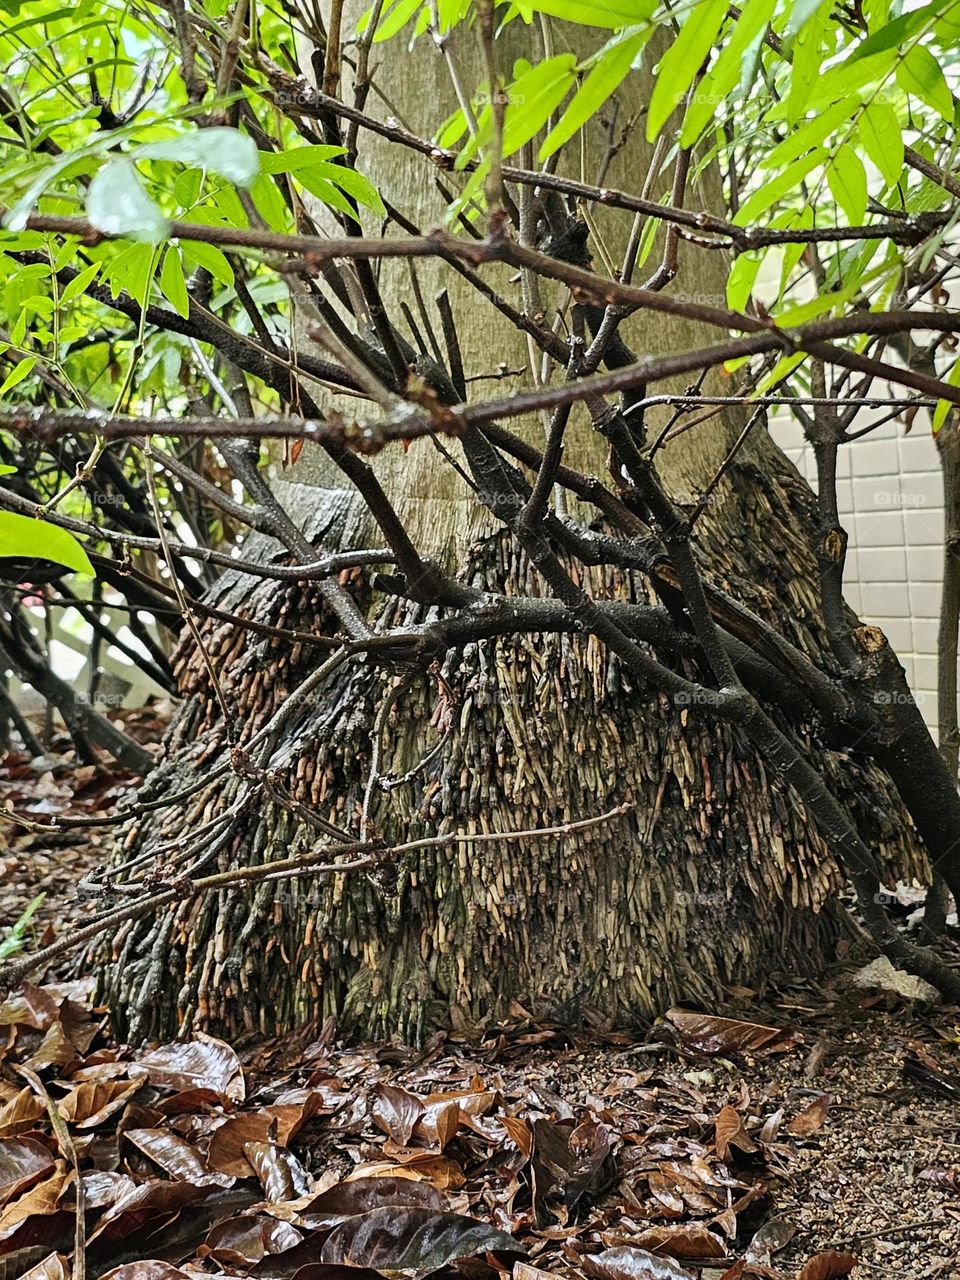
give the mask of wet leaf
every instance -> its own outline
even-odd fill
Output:
[[[250,1265],[269,1255],[282,1253],[295,1247],[303,1238],[302,1234],[289,1224],[264,1215],[234,1217],[215,1226],[206,1236],[205,1246],[212,1258],[225,1265]]]
[[[43,1143],[31,1138],[13,1138],[0,1141],[0,1206],[4,1205],[43,1178],[49,1176],[55,1167],[55,1161],[50,1151]]]
[[[773,1217],[763,1224],[753,1237],[746,1252],[746,1259],[752,1263],[769,1263],[773,1254],[784,1248],[796,1233],[796,1227],[784,1219]]]
[[[831,1102],[830,1095],[824,1094],[818,1097],[786,1125],[787,1132],[796,1137],[807,1137],[820,1129],[825,1122]]]
[[[683,1260],[719,1258],[726,1256],[726,1249],[720,1238],[700,1224],[693,1223],[685,1225],[659,1225],[642,1232],[634,1241],[635,1246],[655,1254]]]
[[[51,1243],[58,1237],[64,1219],[69,1220],[73,1216],[59,1211],[59,1200],[70,1177],[62,1163],[50,1177],[36,1184],[0,1212],[0,1253],[6,1253],[29,1244]]]
[[[851,1272],[857,1265],[858,1260],[851,1254],[845,1252],[825,1251],[816,1255],[807,1262],[799,1274],[798,1280],[840,1280]]]
[[[173,1179],[191,1182],[198,1186],[217,1185],[224,1187],[232,1186],[234,1179],[227,1175],[208,1172],[203,1158],[198,1150],[182,1138],[164,1129],[152,1128],[127,1129],[123,1135]]]
[[[79,1049],[67,1036],[62,1023],[58,1020],[51,1025],[45,1034],[43,1040],[35,1053],[25,1060],[24,1065],[35,1071],[42,1071],[45,1067],[53,1065],[63,1067],[77,1059],[79,1055]]]
[[[415,1127],[424,1114],[423,1099],[405,1089],[388,1085],[380,1085],[375,1092],[371,1108],[371,1115],[376,1124],[397,1144],[404,1147],[408,1145]]]
[[[525,1120],[520,1117],[505,1115],[499,1118],[510,1139],[528,1160],[533,1150],[533,1135],[530,1127]]]
[[[569,1137],[568,1148],[572,1157],[572,1163],[567,1173],[564,1191],[564,1202],[567,1208],[572,1210],[584,1198],[595,1199],[610,1185],[616,1174],[615,1163],[612,1156],[614,1141],[612,1132],[608,1126],[597,1122],[593,1117],[589,1118],[576,1127]]]
[[[245,1086],[241,1065],[234,1050],[222,1041],[212,1037],[202,1036],[188,1043],[172,1043],[138,1056],[137,1064],[147,1072],[149,1083],[181,1091],[194,1088],[209,1089],[235,1103],[243,1102],[245,1095]]]
[[[353,1217],[384,1209],[396,1210],[417,1209],[439,1214],[447,1207],[447,1199],[430,1184],[406,1178],[388,1177],[366,1178],[338,1183],[313,1199],[300,1215],[301,1222],[312,1227],[335,1226]]]
[[[582,1256],[581,1263],[584,1271],[596,1280],[695,1280],[692,1275],[671,1258],[658,1257],[644,1249],[628,1246],[617,1246],[599,1254]]]
[[[291,1274],[284,1269],[283,1280],[290,1276],[290,1280],[382,1280],[382,1273],[366,1268],[359,1268],[320,1263],[306,1263]],[[270,1269],[268,1258],[266,1267],[262,1263],[256,1267],[253,1274],[260,1276],[280,1275],[279,1271]],[[285,1256],[280,1262],[287,1261]]]
[[[208,1169],[235,1177],[254,1177],[254,1170],[245,1154],[245,1147],[251,1143],[268,1141],[273,1117],[264,1111],[240,1114],[229,1119],[215,1130],[209,1144],[206,1161]]]
[[[28,1270],[22,1273],[21,1280],[70,1280],[70,1271],[66,1257],[57,1253],[50,1254]]]
[[[0,1109],[0,1138],[15,1136],[33,1129],[38,1121],[46,1114],[44,1105],[28,1086],[21,1090]]]
[[[222,1095],[214,1090],[203,1088],[194,1088],[181,1091],[157,1103],[157,1109],[165,1115],[172,1116],[183,1114],[189,1114],[209,1108],[222,1108],[224,1104],[224,1099]]]
[[[184,1271],[166,1262],[153,1259],[145,1259],[132,1263],[122,1264],[102,1274],[99,1280],[197,1280],[197,1273]]]
[[[137,1184],[126,1174],[109,1171],[84,1171],[81,1175],[84,1191],[86,1209],[102,1208],[112,1205],[135,1190]]]
[[[140,1074],[127,1079],[83,1083],[74,1088],[57,1106],[61,1117],[81,1130],[92,1129],[120,1110],[144,1084],[147,1076]]]
[[[248,1143],[245,1149],[245,1155],[261,1183],[265,1200],[270,1203],[280,1203],[308,1195],[310,1188],[309,1181],[301,1165],[293,1154],[273,1141]]]
[[[741,1116],[734,1107],[727,1105],[722,1108],[717,1117],[715,1143],[718,1157],[725,1162],[729,1160],[731,1146],[745,1153],[755,1153],[760,1149],[744,1128]]]
[[[139,1231],[149,1224],[153,1230],[176,1217],[182,1208],[200,1203],[210,1191],[210,1187],[197,1187],[187,1183],[152,1180],[138,1186],[130,1193],[122,1197],[107,1209],[89,1237],[90,1241],[103,1236],[108,1239],[122,1239]]]
[[[351,1217],[335,1229],[322,1245],[320,1261],[390,1271],[400,1270],[424,1273],[437,1269],[457,1259],[489,1251],[521,1254],[527,1252],[514,1237],[476,1219],[453,1213],[437,1213],[423,1209],[390,1207]]]
[[[45,1031],[57,1020],[59,1003],[50,992],[27,982],[23,986],[20,992],[0,1005],[0,1026],[11,1025],[21,1025],[30,1027],[36,1030]]]
[[[672,1008],[664,1016],[678,1032],[683,1045],[707,1054],[716,1054],[748,1051],[761,1055],[786,1052],[802,1042],[803,1038],[798,1032],[754,1023],[705,1015],[678,1008]]]

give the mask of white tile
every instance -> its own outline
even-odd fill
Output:
[[[875,433],[854,443],[855,454],[852,466],[853,476],[885,476],[898,473],[900,462],[896,438],[888,439],[879,438]]]
[[[931,546],[910,546],[906,547],[907,573],[910,581],[931,581],[939,584],[942,580],[944,557],[943,545],[933,545]]]
[[[941,477],[937,472],[929,471],[903,470],[899,476],[899,490],[901,494],[901,504],[906,509],[938,509],[943,507],[943,489]]]
[[[928,726],[935,731],[937,720],[937,696],[935,690],[921,689],[913,689],[912,692],[917,706]]]
[[[931,433],[927,430],[913,432],[900,438],[899,449],[902,467],[907,470],[923,470],[939,474],[940,466],[937,447],[933,440]]]
[[[909,617],[871,617],[869,620],[872,624],[881,628],[891,646],[902,659],[904,654],[911,654],[913,650],[913,635]]]
[[[837,456],[837,474],[838,478],[849,478],[852,474],[852,467],[853,461],[852,448],[849,446],[842,446],[838,449]]]
[[[902,582],[907,581],[907,557],[903,546],[889,546],[884,548],[864,547],[858,551],[858,571],[861,582],[879,583],[889,581]]]
[[[935,545],[943,539],[943,514],[941,510],[904,510],[903,515],[905,537],[907,546]]]
[[[861,598],[863,615],[871,621],[885,617],[906,619],[910,617],[911,609],[910,596],[906,583],[861,583]]]
[[[897,476],[860,476],[852,480],[854,511],[861,512],[882,511],[886,512],[897,511],[901,505],[901,495]]]
[[[914,658],[914,684],[918,689],[927,690],[935,690],[937,683],[937,659],[933,656],[925,655]]]
[[[871,547],[898,546],[902,545],[903,537],[899,512],[895,514],[888,512],[862,513],[858,512],[853,523],[857,547]]]
[[[938,584],[922,582],[910,582],[909,587],[909,596],[912,614],[916,616],[931,618],[937,617],[939,612],[940,590]]]
[[[939,619],[918,617],[914,615],[911,619],[912,635],[913,635],[912,644],[913,651],[918,654],[936,654]]]

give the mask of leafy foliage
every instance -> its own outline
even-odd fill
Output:
[[[171,27],[94,0],[69,10],[48,0],[0,19],[12,129],[0,148],[0,175],[9,205],[0,246],[0,283],[9,369],[1,391],[41,399],[44,373],[62,376],[78,399],[102,401],[111,383],[130,401],[130,362],[137,357],[136,396],[153,396],[174,409],[183,393],[185,344],[177,335],[149,329],[132,343],[95,295],[98,288],[189,313],[189,283],[206,272],[241,333],[250,330],[247,312],[238,305],[231,257],[213,244],[174,242],[158,254],[150,246],[167,238],[171,218],[203,225],[247,227],[254,216],[275,231],[293,231],[299,190],[351,218],[360,208],[381,219],[387,212],[371,180],[346,161],[345,148],[300,138],[290,118],[272,109],[266,66],[255,56],[245,61],[245,89],[224,95],[220,114],[238,123],[210,126],[190,99]],[[935,0],[906,12],[883,0],[841,13],[824,0],[749,0],[738,10],[714,0],[664,7],[651,0],[593,4],[522,1],[496,9],[501,25],[559,21],[597,30],[597,50],[585,59],[563,52],[560,26],[555,52],[539,61],[521,59],[504,78],[503,156],[512,160],[534,139],[541,164],[569,146],[644,62],[655,67],[655,86],[643,126],[647,136],[698,149],[699,164],[715,159],[735,183],[729,193],[739,225],[784,228],[859,225],[871,218],[909,218],[946,208],[950,193],[905,161],[905,147],[936,166],[948,162],[956,114],[951,56],[960,35],[960,20],[952,0]],[[733,258],[727,299],[739,310],[759,288],[767,311],[782,324],[877,304],[925,271],[930,250],[897,249],[871,265],[879,245],[869,241],[849,253],[830,252],[814,263],[799,245],[771,246]],[[439,145],[458,148],[457,167],[467,173],[450,216],[478,216],[495,126],[490,85],[477,83],[472,108],[436,124]],[[380,10],[374,41],[444,37],[477,17],[469,0],[396,0]],[[92,246],[23,229],[32,210],[87,213],[96,227],[144,244],[115,241]],[[281,329],[289,306],[288,291],[247,259],[247,287]],[[285,24],[268,10],[259,18],[263,47],[285,37]],[[212,23],[229,21],[229,4],[207,7]]]

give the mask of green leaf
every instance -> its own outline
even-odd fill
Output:
[[[65,305],[83,293],[92,282],[100,270],[101,263],[93,263],[80,271],[65,287],[60,296],[60,305]]]
[[[215,246],[198,241],[184,241],[180,242],[184,262],[191,262],[205,269],[222,285],[232,286],[234,282],[234,273],[226,256]]]
[[[504,117],[503,156],[510,156],[534,136],[546,123],[575,82],[576,59],[573,54],[566,53],[545,60],[527,70],[515,80],[508,93],[509,98]],[[485,120],[492,120],[489,106],[484,113]]]
[[[757,163],[761,169],[780,169],[792,162],[811,148],[819,146],[837,129],[852,118],[859,105],[859,96],[853,95],[842,100],[788,133],[786,137],[767,154],[759,156]]]
[[[865,106],[859,122],[859,136],[866,154],[879,170],[888,185],[893,185],[899,180],[904,161],[904,147],[901,129],[896,112],[889,104],[875,99]]]
[[[0,476],[17,473],[18,468],[14,466],[5,464],[0,464]]]
[[[6,511],[0,511],[0,557],[13,557],[37,561],[45,560],[60,564],[78,572],[91,576],[95,576],[93,567],[82,545],[67,531],[37,518],[24,516]],[[25,573],[24,580],[29,581],[29,575]]]
[[[313,166],[322,161],[328,161],[334,157],[346,154],[346,148],[341,146],[327,145],[310,145],[279,152],[259,152],[261,173],[268,174],[294,172]]]
[[[848,291],[844,290],[836,293],[828,292],[817,296],[802,303],[786,307],[778,311],[775,316],[778,326],[789,327],[803,324],[822,315],[848,300]]]
[[[780,282],[778,292],[778,303],[782,298],[791,274],[803,256],[806,246],[802,241],[798,243],[783,245]],[[808,205],[798,212],[791,211],[771,222],[771,227],[787,229],[811,229],[814,224],[814,212]]]
[[[217,126],[196,130],[168,140],[139,147],[132,153],[135,159],[154,159],[174,161],[190,167],[202,168],[219,174],[236,185],[249,186],[260,172],[260,156],[255,143],[249,136],[236,129],[224,126]]]
[[[114,299],[122,291],[126,291],[130,296],[142,302],[146,299],[154,267],[154,250],[150,244],[135,243],[127,246],[106,260],[102,269],[102,282],[109,285]]]
[[[776,0],[746,0],[740,15],[735,22],[731,36],[708,73],[700,82],[690,100],[685,113],[680,140],[681,147],[689,147],[697,140],[706,125],[711,121],[731,90],[739,83],[743,59],[756,36],[762,35],[773,13]]]
[[[374,37],[374,42],[380,42],[389,39],[403,28],[414,14],[419,10],[422,0],[398,0],[386,13],[382,15]]]
[[[820,72],[822,44],[832,6],[832,0],[821,0],[812,15],[806,17],[791,45],[791,62],[790,89],[785,105],[786,120],[793,125],[800,120],[811,92]]]
[[[284,233],[288,228],[288,209],[275,183],[262,175],[255,180],[250,189],[253,202],[271,230]]]
[[[844,143],[836,152],[826,170],[827,182],[834,197],[842,209],[851,225],[862,224],[867,204],[867,180],[865,170],[851,143]]]
[[[753,222],[759,214],[766,212],[782,198],[793,192],[809,171],[824,162],[828,154],[821,148],[816,148],[798,159],[781,173],[765,183],[742,204],[733,221],[738,225],[745,226]]]
[[[173,192],[175,198],[182,208],[191,208],[198,200],[203,180],[203,173],[201,169],[192,168],[179,173],[174,181]]]
[[[940,399],[937,403],[932,418],[932,426],[934,434],[939,431],[946,419],[949,412],[957,407],[950,401]],[[952,387],[960,387],[960,357],[953,364],[943,380],[948,385]]]
[[[690,10],[678,36],[661,60],[649,106],[646,136],[648,141],[654,141],[665,123],[690,86],[715,42],[727,14],[727,0],[700,0],[699,4]]]
[[[755,252],[745,252],[738,257],[731,268],[726,287],[726,297],[728,306],[733,310],[742,311],[750,297],[764,256]]]
[[[17,362],[0,387],[0,396],[5,394],[27,377],[38,362],[39,356],[30,355],[22,358]]]
[[[170,227],[158,207],[147,194],[132,163],[125,159],[116,159],[100,169],[91,182],[87,197],[87,215],[93,226],[107,234],[126,236],[137,240],[155,243],[165,238]]]
[[[900,15],[870,35],[855,48],[849,58],[850,62],[890,49],[902,49],[912,36],[928,27],[944,7],[944,0],[936,2]]]
[[[647,21],[656,9],[656,0],[556,0],[533,0],[531,8],[539,12],[581,25],[612,29],[618,29]]]
[[[366,176],[347,166],[328,163],[316,164],[310,172],[325,178],[351,196],[360,204],[370,209],[380,217],[386,217],[386,209],[378,191]]]
[[[832,67],[821,73],[819,62],[816,69],[814,84],[805,104],[807,110],[819,109],[841,98],[845,98],[877,82],[886,81],[895,69],[898,55],[896,51],[888,50],[852,63],[848,61]]]
[[[777,385],[805,360],[807,353],[803,352],[795,352],[788,355],[782,356],[774,367],[761,379],[752,393],[750,398],[754,398],[764,395]]]
[[[784,38],[789,41],[802,30],[823,4],[824,0],[792,0],[792,3],[785,6],[789,16],[784,31]]]
[[[638,32],[615,45],[598,60],[582,83],[559,121],[550,132],[539,150],[539,161],[543,161],[563,145],[593,116],[627,76],[636,57],[652,33],[652,29]]]
[[[897,83],[907,92],[918,98],[939,113],[951,125],[954,119],[954,101],[938,61],[929,50],[918,44],[908,50],[896,70]]]
[[[159,278],[160,287],[163,294],[183,318],[189,318],[190,302],[179,252],[172,245],[165,250]]]

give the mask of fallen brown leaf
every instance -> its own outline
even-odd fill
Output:
[[[765,1055],[786,1052],[804,1041],[799,1032],[749,1022],[706,1015],[678,1008],[671,1008],[664,1016],[678,1032],[685,1046],[710,1054],[750,1051],[760,1055]]]
[[[149,1083],[181,1091],[189,1089],[207,1089],[236,1104],[245,1099],[245,1086],[242,1068],[234,1050],[220,1039],[198,1034],[197,1038],[190,1042],[169,1044],[139,1055],[136,1060],[139,1067],[146,1071]]]
[[[818,1097],[788,1123],[786,1127],[788,1133],[796,1137],[806,1137],[819,1130],[825,1122],[831,1102],[830,1094],[823,1094]]]
[[[717,1153],[720,1159],[726,1163],[729,1159],[731,1145],[744,1153],[756,1153],[759,1149],[757,1144],[744,1129],[742,1119],[739,1113],[734,1107],[726,1105],[719,1112],[716,1123],[715,1142]]]
[[[844,1252],[826,1251],[816,1255],[807,1262],[799,1274],[798,1280],[840,1280],[851,1272],[857,1265],[858,1261],[854,1255]]]

